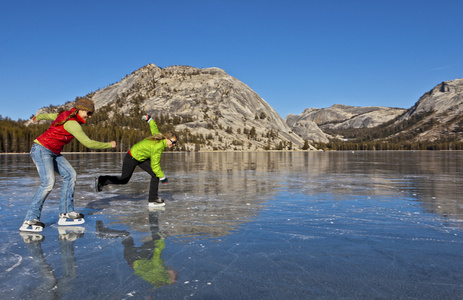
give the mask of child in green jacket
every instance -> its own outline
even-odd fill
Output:
[[[155,207],[158,206],[165,206],[164,201],[158,197],[158,189],[159,181],[166,185],[168,181],[160,166],[160,161],[161,155],[165,148],[170,148],[176,145],[177,141],[177,137],[174,133],[170,132],[163,134],[160,133],[154,120],[148,115],[141,118],[149,124],[152,136],[148,137],[132,146],[126,155],[123,160],[122,173],[120,177],[114,176],[100,176],[95,178],[95,191],[98,192],[102,191],[102,187],[109,184],[127,184],[129,181],[136,167],[138,166],[151,175],[149,198],[149,206]]]

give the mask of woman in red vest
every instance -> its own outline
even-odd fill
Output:
[[[40,220],[41,213],[44,202],[51,191],[55,183],[55,172],[59,173],[63,178],[63,185],[61,193],[59,208],[59,225],[72,225],[85,223],[83,214],[75,212],[73,203],[76,178],[76,173],[70,163],[60,154],[66,144],[68,144],[74,137],[87,148],[94,149],[116,148],[116,142],[112,141],[108,143],[91,140],[83,131],[81,125],[85,123],[91,116],[94,111],[94,103],[88,99],[84,98],[76,101],[74,106],[71,110],[65,111],[59,114],[41,114],[33,117],[34,122],[42,120],[53,120],[53,122],[47,130],[35,140],[31,150],[31,156],[37,168],[41,180],[41,184],[35,194],[20,231],[41,232],[45,226]]]

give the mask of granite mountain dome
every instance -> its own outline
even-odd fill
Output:
[[[88,95],[95,103],[96,108],[111,107],[109,117],[119,114],[129,115],[139,119],[142,110],[152,116],[168,115],[176,118],[175,131],[181,135],[194,135],[200,137],[204,143],[200,146],[200,150],[249,150],[300,149],[304,143],[303,139],[294,133],[274,109],[247,85],[218,68],[210,68],[200,69],[188,66],[171,66],[163,69],[153,64],[148,64],[122,79],[121,81]],[[188,142],[184,145],[186,150],[198,150],[198,146]]]

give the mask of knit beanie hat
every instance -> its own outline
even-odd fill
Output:
[[[89,112],[94,112],[94,102],[86,98],[83,98],[76,101],[75,102],[75,108],[79,110],[85,110]]]

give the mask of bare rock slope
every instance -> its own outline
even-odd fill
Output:
[[[97,108],[109,105],[114,113],[122,113],[130,115],[140,109],[154,116],[162,114],[176,117],[179,120],[174,129],[181,134],[192,134],[206,139],[205,145],[201,146],[201,150],[253,150],[298,149],[302,147],[304,142],[302,138],[293,132],[277,112],[265,101],[247,85],[218,68],[210,68],[202,69],[186,66],[173,66],[163,69],[153,64],[149,64],[134,72],[119,82],[96,92],[91,96],[95,103]],[[194,145],[187,143],[186,148],[193,150]]]
[[[292,130],[306,140],[327,143],[331,137],[323,132],[328,129],[353,128],[371,128],[391,120],[404,113],[406,109],[383,107],[359,107],[336,104],[328,108],[319,109],[311,108],[305,109],[302,114],[297,115],[289,114],[285,120]]]

